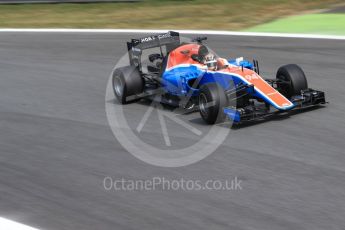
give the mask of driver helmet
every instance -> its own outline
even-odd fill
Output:
[[[217,69],[217,60],[214,54],[210,53],[205,56],[204,64],[207,65],[207,66],[209,70],[213,70],[213,71]]]

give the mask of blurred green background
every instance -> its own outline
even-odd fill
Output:
[[[193,29],[274,32],[305,33],[322,34],[334,34],[341,35],[345,34],[345,9],[342,4],[345,4],[343,0],[236,0],[145,0],[140,2],[130,3],[111,3],[67,4],[34,4],[0,5],[0,27],[5,28],[124,28],[147,29]]]
[[[246,31],[255,32],[266,32],[299,33],[316,34],[320,34],[341,35],[345,35],[345,14],[343,13],[332,14],[324,13],[319,13],[317,14],[310,14],[294,16],[289,17],[281,19],[275,20],[271,22],[256,26],[249,29]]]

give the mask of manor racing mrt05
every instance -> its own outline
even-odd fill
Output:
[[[199,37],[187,42],[182,42],[178,32],[169,31],[168,33],[160,34],[132,40],[127,43],[130,65],[114,69],[112,82],[115,96],[121,104],[125,104],[142,98],[159,99],[161,103],[177,106],[190,110],[199,110],[202,118],[208,125],[224,121],[227,117],[235,123],[241,123],[249,121],[262,119],[275,114],[326,104],[324,92],[309,88],[306,77],[302,69],[296,64],[284,65],[278,69],[275,79],[265,79],[260,75],[258,61],[250,62],[241,58],[230,60],[219,57],[203,43],[206,37]],[[143,63],[143,52],[147,53],[148,59],[147,63]]]

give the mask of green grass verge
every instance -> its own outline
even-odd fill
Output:
[[[187,1],[151,0],[134,3],[109,3],[87,4],[46,4],[0,5],[0,27],[5,28],[129,28],[162,29],[198,29],[221,30],[240,30],[264,23],[280,17],[294,15],[298,12],[302,12],[315,9],[326,8],[333,4],[341,3],[343,0],[242,0],[191,0]]]
[[[280,19],[275,21],[254,27],[247,30],[253,32],[267,32],[290,33],[295,33],[318,34],[341,35],[345,35],[345,14],[308,14],[310,15],[305,15],[289,17],[284,19]]]

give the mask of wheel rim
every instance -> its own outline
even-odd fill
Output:
[[[117,75],[114,79],[114,89],[117,96],[122,97],[123,93],[123,83],[120,77],[118,76]]]
[[[202,94],[199,95],[199,107],[201,114],[205,117],[207,117],[208,113],[207,108],[207,102],[208,104],[207,100],[206,95],[202,93]]]

